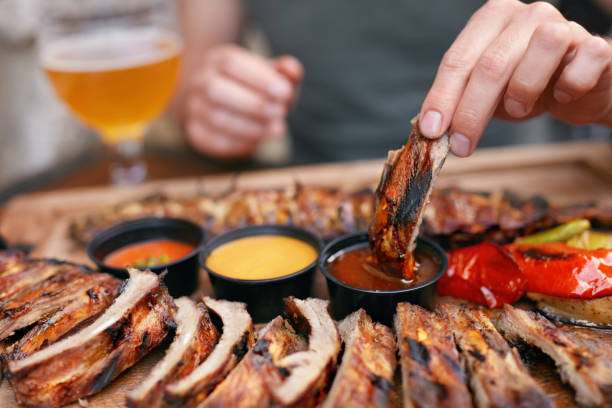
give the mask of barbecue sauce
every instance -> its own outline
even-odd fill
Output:
[[[404,289],[419,285],[433,279],[439,270],[439,265],[436,260],[428,254],[424,252],[417,251],[414,255],[416,263],[414,279],[410,280],[405,280],[385,273],[377,266],[371,250],[369,246],[365,246],[345,251],[333,257],[328,263],[327,268],[329,272],[341,282],[353,287],[369,290],[395,290]]]
[[[114,251],[107,255],[103,260],[104,264],[112,267],[121,268],[128,266],[132,266],[138,268],[143,268],[152,267],[172,262],[182,258],[190,254],[196,248],[192,245],[177,241],[164,239],[141,242],[129,245]]]

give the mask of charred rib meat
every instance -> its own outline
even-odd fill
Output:
[[[560,330],[548,320],[536,313],[515,308],[506,304],[503,312],[497,321],[497,327],[503,332],[505,336],[513,340],[520,339],[540,349],[554,360],[561,374],[561,378],[572,386],[576,392],[576,398],[579,403],[585,406],[612,407],[612,353],[604,348],[592,347],[584,347],[583,341],[568,332]],[[597,342],[594,338],[590,342]]]
[[[390,392],[393,387],[393,378],[396,365],[395,352],[395,345],[392,331],[387,327],[381,324],[373,322],[362,308],[348,316],[337,325],[345,346],[345,349],[340,367],[336,375],[328,396],[323,405],[324,408],[341,407],[385,407],[389,406]]]
[[[288,319],[299,333],[308,334],[308,349],[288,355],[278,362],[278,366],[284,369],[287,375],[283,382],[272,388],[273,398],[282,405],[288,406],[292,405],[313,406],[318,405],[325,397],[325,391],[330,382],[336,366],[337,358],[341,346],[339,333],[327,310],[329,302],[321,299],[311,298],[303,300],[290,297],[285,299],[285,313]]]
[[[530,375],[521,361],[516,349],[512,349],[497,331],[487,316],[479,309],[470,309],[452,304],[444,304],[439,307],[444,317],[450,321],[452,330],[456,341],[466,361],[475,404],[479,407],[551,407],[551,403],[546,395]]]
[[[127,407],[155,408],[164,406],[163,396],[166,385],[185,377],[195,369],[201,361],[205,360],[214,348],[218,338],[218,333],[209,316],[207,309],[201,304],[197,304],[188,298],[182,297],[175,301],[177,308],[174,318],[177,326],[176,336],[163,359],[155,366],[151,372],[138,387],[129,393],[127,400]]]
[[[186,377],[167,386],[165,392],[166,401],[172,406],[193,407],[206,398],[215,386],[225,378],[228,374],[238,363],[253,343],[253,330],[251,318],[246,310],[246,305],[242,303],[217,300],[204,296],[203,300],[210,312],[219,317],[223,325],[221,337],[210,355]]]
[[[438,174],[444,162],[449,149],[448,135],[436,140],[427,139],[419,133],[417,120],[413,120],[413,128],[405,146],[400,150],[390,152],[377,189],[373,218],[369,229],[370,243],[381,267],[407,280],[414,279],[414,259],[412,255],[426,205]]]
[[[447,321],[438,314],[429,312],[417,306],[406,303],[400,303],[397,307],[394,323],[398,344],[402,374],[402,380],[404,407],[446,407],[450,408],[471,407],[472,403],[470,394],[466,384],[466,378],[462,361],[456,348],[451,329]]]
[[[198,408],[227,407],[244,408],[251,407],[256,408],[274,405],[271,393],[271,387],[282,382],[288,374],[286,369],[278,363],[286,356],[306,349],[307,344],[303,336],[297,334],[287,321],[279,316],[263,328],[257,341],[240,362]]]
[[[31,405],[57,407],[99,391],[123,371],[139,360],[150,350],[163,340],[174,323],[171,315],[175,306],[159,276],[151,272],[129,269],[130,277],[120,295],[106,311],[92,323],[80,331],[49,346],[23,359],[9,362],[7,376],[20,403]]]

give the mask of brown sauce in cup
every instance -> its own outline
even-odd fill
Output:
[[[439,270],[439,263],[427,253],[420,251],[415,252],[416,267],[415,274],[415,279],[409,281],[393,276],[386,274],[378,268],[373,259],[373,255],[369,245],[348,250],[340,253],[331,258],[327,265],[328,272],[341,282],[353,287],[369,290],[393,290],[404,289],[419,285],[433,279]]]

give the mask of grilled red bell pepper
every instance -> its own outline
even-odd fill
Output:
[[[527,282],[525,277],[506,249],[490,243],[483,243],[449,252],[449,264],[446,272],[437,284],[438,294],[460,298],[487,305],[492,308],[500,306],[505,303],[511,303],[523,296]]]
[[[612,295],[612,250],[604,249],[588,250],[574,247],[561,243],[553,243],[551,244],[516,244],[507,246],[520,268],[527,278],[527,291],[554,296],[588,299],[592,298]]]

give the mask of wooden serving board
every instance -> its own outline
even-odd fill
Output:
[[[89,263],[83,248],[72,243],[68,235],[68,226],[74,216],[154,193],[165,193],[175,196],[221,192],[234,185],[238,188],[279,188],[298,181],[305,184],[339,187],[350,190],[376,186],[384,160],[367,161],[321,165],[262,171],[237,175],[206,176],[199,178],[168,180],[145,183],[135,187],[99,187],[20,195],[6,204],[0,219],[0,233],[12,244],[22,243],[34,245],[33,255]],[[487,191],[509,189],[523,195],[541,194],[553,202],[560,204],[593,201],[612,202],[612,145],[600,142],[582,142],[478,150],[470,159],[448,158],[436,187],[457,186],[473,190]],[[125,394],[143,379],[163,354],[163,350],[155,350],[98,394],[88,399],[88,406],[106,408],[124,406]],[[572,390],[561,383],[550,360],[541,359],[528,367],[559,407],[575,406]],[[18,406],[8,383],[4,381],[0,386],[0,406],[8,408]],[[323,277],[319,273],[315,280],[314,296],[326,298],[327,294]],[[202,276],[202,289],[203,293],[211,293],[207,278]],[[610,332],[601,335],[611,337]]]

